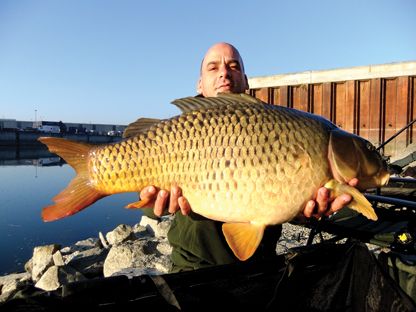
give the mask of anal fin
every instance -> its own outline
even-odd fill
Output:
[[[239,260],[244,261],[251,257],[255,252],[261,241],[263,237],[265,226],[263,225],[254,225],[250,223],[224,223],[222,226],[222,230],[228,244],[234,254]]]

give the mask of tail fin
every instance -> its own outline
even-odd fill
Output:
[[[101,193],[94,188],[89,181],[88,168],[88,156],[93,145],[80,142],[72,141],[61,138],[49,137],[41,137],[37,140],[48,146],[49,151],[58,155],[64,159],[67,163],[73,167],[77,174],[76,176],[65,189],[52,199],[56,204],[44,208],[42,212],[42,217],[44,221],[52,221],[72,215],[87,207],[106,195]]]

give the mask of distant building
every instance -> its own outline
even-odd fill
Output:
[[[35,125],[35,122],[31,121],[19,121],[15,119],[0,119],[0,130],[6,129],[21,130],[35,130],[39,128],[54,128],[59,127],[60,133],[87,134],[107,135],[111,131],[118,133],[122,133],[127,126],[123,125],[102,124],[84,123],[76,123],[57,121],[38,121]]]
[[[17,127],[17,121],[14,119],[0,119],[0,129],[16,129]]]
[[[25,129],[28,130],[36,128],[36,124],[32,121],[17,121],[17,128],[25,130]]]
[[[46,133],[61,133],[61,130],[59,126],[51,125],[42,125],[38,127],[37,130],[38,131]]]

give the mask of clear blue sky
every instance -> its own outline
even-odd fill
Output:
[[[233,44],[240,50],[249,77],[281,74],[310,70],[318,70],[416,60],[416,1],[412,0],[278,1],[211,0],[207,1],[141,1],[69,0],[65,1],[47,0],[32,1],[0,0],[0,118],[12,118],[20,120],[34,120],[37,109],[37,119],[82,122],[127,124],[140,117],[167,118],[180,112],[169,102],[176,98],[194,95],[201,60],[207,48],[214,43],[224,40]]]

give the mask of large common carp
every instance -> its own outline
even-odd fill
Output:
[[[58,138],[46,137],[38,139],[48,146],[49,150],[65,159],[78,174],[65,189],[53,199],[55,204],[44,208],[42,215],[46,222],[72,215],[103,197],[122,192],[136,192],[149,185],[154,185],[163,189],[170,189],[171,185],[179,185],[195,213],[223,222],[223,232],[229,245],[237,257],[242,260],[247,259],[254,253],[262,238],[266,226],[283,223],[291,220],[302,211],[307,201],[315,197],[318,189],[326,185],[334,194],[349,193],[354,199],[349,207],[360,212],[369,219],[376,220],[376,215],[371,205],[358,190],[384,185],[389,178],[385,162],[371,144],[358,136],[345,132],[324,118],[293,109],[266,104],[245,94],[235,94],[209,98],[191,97],[172,102],[181,109],[182,114],[166,120],[140,119],[126,129],[126,138],[117,144],[93,145]],[[348,186],[346,182],[355,177],[359,179],[358,189]],[[147,203],[138,201],[127,206],[141,208]]]

